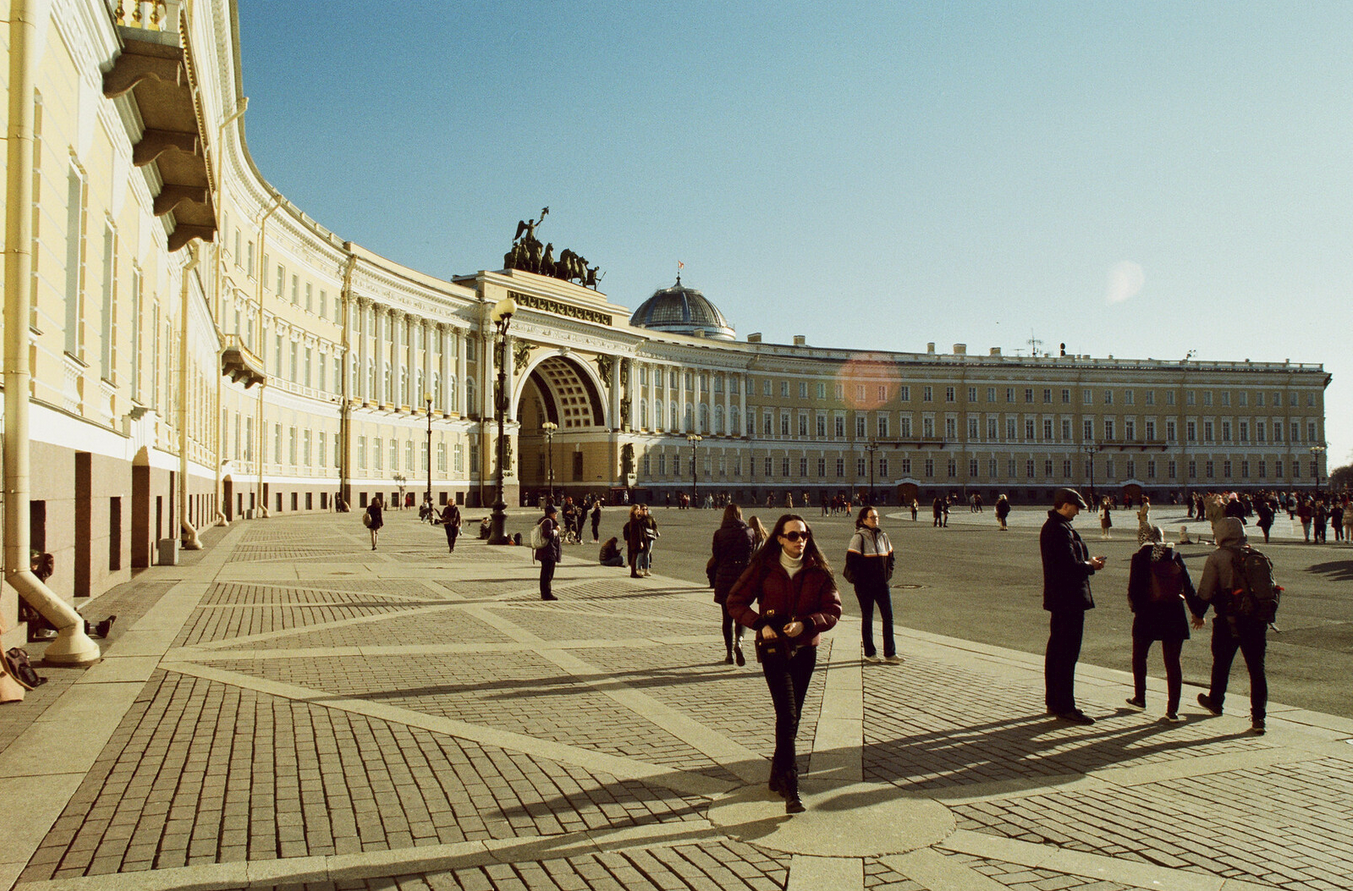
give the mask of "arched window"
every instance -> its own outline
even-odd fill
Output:
[[[453,375],[448,378],[449,396],[449,411],[456,412],[460,410],[458,381],[455,375]]]
[[[661,400],[654,400],[654,429],[659,430],[663,428],[663,405]]]
[[[683,432],[694,432],[694,417],[692,403],[686,403],[685,407],[685,411]]]
[[[648,428],[648,409],[649,405],[647,400],[640,400],[640,428]]]
[[[679,419],[680,417],[677,403],[674,401],[669,403],[669,417],[670,425],[674,430],[678,427],[680,422]]]
[[[734,436],[741,436],[741,413],[739,407],[735,405],[730,408],[729,427],[730,425],[730,434]]]
[[[392,384],[392,370],[389,362],[384,362],[384,369],[380,402],[387,403],[391,402]]]
[[[722,405],[716,405],[714,415],[714,433],[721,435],[724,433],[724,409]]]
[[[442,385],[440,372],[433,372],[432,381],[432,388],[433,404],[434,408],[439,408],[442,404]]]
[[[478,415],[476,387],[473,379],[469,378],[466,382],[466,415],[473,417]]]
[[[705,403],[699,404],[699,426],[698,433],[708,433],[710,429],[709,406]]]

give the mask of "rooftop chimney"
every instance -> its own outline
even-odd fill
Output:
[[[806,346],[806,335],[794,335],[793,340],[793,344],[796,346]]]
[[[966,344],[953,344],[953,355],[966,355]]]

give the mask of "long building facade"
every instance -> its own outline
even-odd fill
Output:
[[[50,591],[77,604],[196,544],[205,527],[365,504],[373,494],[484,506],[494,499],[500,427],[506,500],[512,505],[546,490],[665,500],[679,493],[726,493],[738,501],[809,500],[870,489],[889,504],[950,494],[1043,501],[1054,486],[1075,485],[1121,494],[1314,486],[1324,474],[1324,392],[1330,380],[1320,364],[1138,360],[968,351],[868,352],[738,337],[711,301],[678,281],[631,310],[578,281],[530,272],[523,260],[445,281],[389,261],[325,229],[275,190],[255,167],[246,147],[236,11],[228,0],[136,3],[116,0],[9,0],[7,52],[5,349],[6,431],[6,481],[6,579],[17,569],[23,546],[54,555]],[[17,591],[7,584],[0,605],[5,629],[17,625]],[[485,210],[507,242],[516,209]],[[516,308],[501,338],[493,313],[509,297]]]

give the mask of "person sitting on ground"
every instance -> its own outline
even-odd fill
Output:
[[[626,566],[625,561],[619,550],[617,537],[611,537],[601,546],[599,554],[599,563],[604,566],[619,567]]]

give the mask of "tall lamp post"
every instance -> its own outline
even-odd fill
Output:
[[[691,466],[692,470],[693,494],[693,507],[699,508],[698,483],[698,475],[696,455],[696,446],[702,440],[702,436],[693,433],[687,435],[687,441],[691,444],[692,452]]]
[[[553,483],[554,475],[552,451],[552,445],[553,437],[558,428],[557,424],[550,421],[546,421],[541,426],[542,431],[547,440],[548,459],[549,497],[549,503],[553,504],[554,500]]]
[[[497,455],[497,486],[496,499],[492,506],[490,533],[488,545],[504,545],[510,542],[505,530],[506,508],[504,496],[505,452],[505,434],[504,430],[505,416],[509,406],[509,399],[506,389],[506,363],[509,359],[507,348],[507,333],[511,319],[518,307],[512,297],[506,297],[494,306],[491,315],[496,331],[497,366],[498,370],[495,397],[495,407],[498,423],[496,451]]]
[[[427,430],[427,448],[426,455],[428,475],[428,485],[426,495],[427,502],[430,512],[432,507],[432,477],[433,473],[432,464],[432,413],[433,397],[430,392],[423,395],[426,406]]]
[[[869,506],[873,506],[875,497],[874,492],[874,455],[879,448],[879,444],[869,439],[864,447],[869,457]]]
[[[1092,502],[1097,500],[1094,481],[1094,455],[1102,449],[1103,447],[1091,441],[1082,444],[1081,449],[1086,455],[1087,468],[1089,480],[1090,491]]]
[[[1320,477],[1321,479],[1320,466],[1321,458],[1327,450],[1327,445],[1323,443],[1311,446],[1309,450],[1312,455],[1314,467],[1314,473],[1316,484],[1315,488],[1318,496],[1320,490]]]

